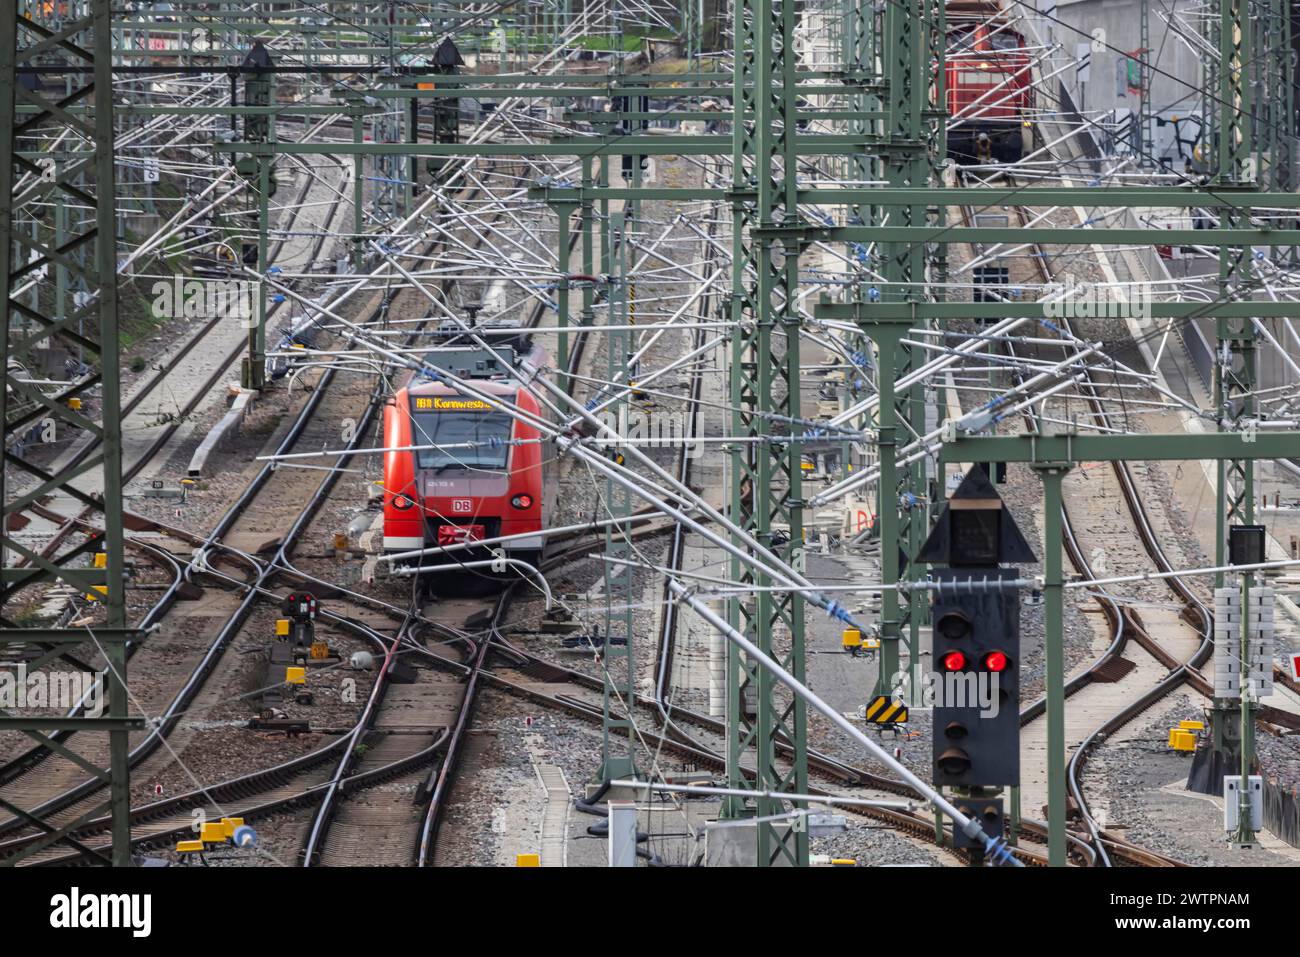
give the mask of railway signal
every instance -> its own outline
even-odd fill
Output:
[[[616,128],[616,134],[627,136],[634,132],[647,130],[650,123],[645,115],[649,110],[649,97],[641,95],[633,96],[614,97],[610,103],[614,111],[620,113],[635,112],[643,115],[634,119],[623,119]],[[623,153],[621,157],[621,170],[624,178],[630,185],[637,169],[644,174],[647,169],[649,157],[644,154]]]
[[[979,822],[984,833],[995,838],[1002,838],[1005,818],[1003,798],[997,797],[987,797],[973,796],[957,800],[956,807],[965,815]],[[953,846],[958,849],[967,851],[978,858],[983,858],[983,846],[967,836],[959,829],[954,829],[953,838]]]
[[[933,571],[939,587],[934,591],[932,660],[934,664],[933,783],[969,789],[1019,785],[1019,595],[1012,583],[1019,573],[1000,565],[1035,560],[1032,552],[981,465],[973,467],[946,505],[917,560],[950,566]]]
[[[311,646],[314,642],[314,622],[319,612],[319,602],[311,592],[298,592],[287,595],[282,603],[281,612],[285,617],[277,622],[277,637],[285,639],[290,645]]]
[[[933,727],[934,783],[965,787],[991,787],[1019,784],[1019,605],[1016,590],[1007,589],[983,594],[955,594],[942,589],[934,604],[934,660],[937,665]],[[961,586],[976,580],[968,569],[944,569],[935,573],[940,582]],[[1015,570],[992,568],[978,574],[988,584],[1016,579]]]
[[[319,602],[310,592],[299,592],[288,595],[282,605],[282,613],[296,621],[310,621],[315,619],[319,611]]]
[[[264,107],[270,104],[274,80],[274,61],[262,40],[257,39],[243,61],[244,68],[256,71],[247,75],[244,84],[244,97],[246,105]],[[244,136],[247,141],[261,141],[267,138],[270,126],[269,117],[263,114],[249,114],[244,117]]]

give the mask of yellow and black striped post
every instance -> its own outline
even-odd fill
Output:
[[[905,724],[908,719],[908,709],[906,705],[888,695],[877,695],[867,703],[865,710],[865,718],[868,723],[889,726]]]

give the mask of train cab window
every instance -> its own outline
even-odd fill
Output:
[[[513,419],[505,413],[476,411],[443,411],[439,412],[417,412],[412,415],[412,446],[433,445],[453,446],[474,443],[472,447],[458,448],[421,449],[416,452],[418,469],[468,468],[488,470],[504,470],[507,466],[510,446],[505,443],[511,438]]]
[[[1024,44],[1020,36],[1014,33],[1007,31],[1003,31],[990,36],[990,44],[993,49],[1001,51],[1008,50],[1015,50],[1021,48]]]
[[[962,25],[950,30],[947,35],[948,39],[948,56],[968,52],[973,48],[975,40],[974,35],[975,31],[974,27]]]

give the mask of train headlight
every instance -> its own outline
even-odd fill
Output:
[[[405,495],[397,494],[392,500],[395,507],[401,510],[406,510],[412,508],[415,504],[414,500]]]
[[[517,509],[524,510],[532,507],[534,500],[532,496],[526,493],[515,495],[511,500],[511,506]]]

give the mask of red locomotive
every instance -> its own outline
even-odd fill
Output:
[[[947,25],[946,66],[946,98],[950,116],[947,136],[948,156],[960,163],[1015,162],[1032,150],[1033,111],[1032,63],[1023,34],[1014,29],[1014,20],[1006,15],[997,0],[950,0],[945,6]]]
[[[501,408],[507,406],[545,418],[530,378],[522,372],[518,359],[527,358],[534,368],[545,367],[546,354],[531,343],[531,337],[517,335],[512,339],[495,338],[490,349],[446,349],[429,354],[430,364],[469,382],[473,390],[493,401],[460,392],[451,383],[413,379],[397,391],[384,413],[384,549],[389,554],[517,536],[523,536],[479,549],[459,549],[412,558],[405,565],[434,565],[481,559],[499,547],[507,557],[538,563],[545,545],[541,532],[548,524],[556,489],[550,475],[555,447],[538,428],[520,421]]]

